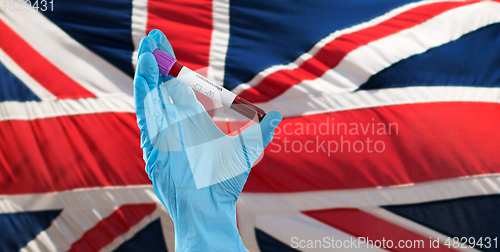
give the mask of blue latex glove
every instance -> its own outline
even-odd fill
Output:
[[[230,137],[221,132],[197,100],[191,88],[171,77],[161,75],[152,52],[157,48],[174,56],[172,48],[165,36],[158,30],[152,30],[148,36],[143,38],[139,47],[137,67],[134,82],[134,96],[138,126],[141,132],[141,146],[146,164],[146,171],[153,183],[154,191],[165,206],[174,222],[176,251],[247,251],[239,234],[236,223],[236,209],[235,204],[247,180],[252,165],[273,138],[275,129],[281,120],[281,114],[275,111],[268,113],[260,124],[254,124],[235,137]]]

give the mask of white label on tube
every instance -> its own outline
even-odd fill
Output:
[[[186,67],[182,67],[182,68],[177,77],[178,80],[186,84],[195,90],[202,93],[212,99],[216,101],[229,108],[237,95],[199,74],[193,71]]]

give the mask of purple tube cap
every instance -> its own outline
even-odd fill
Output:
[[[165,52],[155,49],[152,53],[156,60],[159,67],[159,70],[163,75],[168,76],[170,71],[172,67],[177,61],[176,59]]]

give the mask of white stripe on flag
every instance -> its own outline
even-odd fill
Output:
[[[311,95],[307,96],[289,93],[289,95],[279,97],[266,103],[257,103],[257,105],[267,111],[279,111],[285,117],[291,117],[350,110],[386,106],[421,103],[444,102],[479,102],[500,103],[500,88],[466,87],[440,86],[434,86],[432,87],[415,87],[397,88],[373,90],[361,90],[361,91],[332,94]],[[227,116],[226,114],[216,110],[214,120],[221,121],[225,121]],[[237,120],[234,117],[227,120]]]
[[[28,74],[1,49],[0,50],[0,62],[14,75],[21,81],[36,95],[42,100],[54,100],[57,98],[53,94],[48,91]],[[0,116],[1,118],[1,113]]]
[[[229,12],[229,0],[213,0],[213,29],[211,43],[210,47],[209,62],[209,71],[208,76],[213,76],[216,83],[220,85],[223,85],[225,70],[225,63],[227,52],[228,45],[229,41],[230,27],[229,20],[230,19]]]
[[[99,221],[112,213],[116,209],[112,207],[102,207],[87,210],[83,209],[77,209],[76,211],[72,209],[64,209],[61,213],[52,223],[50,227],[40,233],[23,248],[19,252],[52,251],[66,251],[71,248],[72,243],[80,239],[83,234],[89,229],[95,226]]]
[[[154,193],[152,185],[140,185],[136,186],[113,186],[101,188],[90,188],[76,189],[68,191],[29,194],[11,195],[0,195],[0,213],[10,213],[26,211],[38,211],[56,209],[75,209],[114,208],[126,204],[134,204],[151,203],[162,204]]]
[[[174,251],[174,234],[173,225],[167,211],[154,193],[152,185],[141,185],[137,186],[119,186],[99,188],[85,188],[68,191],[17,195],[0,195],[0,213],[10,213],[32,211],[57,210],[63,210],[59,216],[52,222],[51,226],[37,235],[35,239],[29,242],[21,251],[67,251],[74,242],[80,239],[85,232],[92,228],[101,220],[109,216],[119,207],[125,204],[136,204],[153,203],[157,204],[157,209],[152,213],[135,225],[127,232],[121,235],[102,250],[111,251],[106,249],[116,248],[138,232],[152,221],[160,217],[164,237],[169,251]]]
[[[465,177],[398,186],[345,190],[334,190],[307,192],[289,193],[249,193],[243,192],[240,196],[237,203],[238,213],[243,214],[251,214],[255,215],[273,213],[279,214],[294,213],[302,211],[317,210],[335,208],[364,208],[377,207],[385,205],[394,205],[418,203],[451,199],[500,193],[500,174],[488,174],[482,175]]]
[[[0,8],[0,19],[5,23],[43,56],[72,79],[97,96],[115,95],[124,92],[129,95],[133,94],[132,78],[76,41],[57,26],[51,22],[40,13],[35,11],[2,11]]]
[[[411,9],[421,6],[431,4],[438,2],[450,2],[454,1],[461,2],[464,0],[429,0],[427,1],[422,1],[405,5],[366,22],[341,30],[336,31],[321,40],[317,43],[307,52],[298,57],[296,60],[285,65],[278,65],[272,66],[260,72],[251,80],[247,83],[240,84],[231,91],[237,93],[241,93],[243,90],[256,85],[263,79],[274,72],[284,69],[288,69],[292,70],[296,68],[305,61],[312,57],[324,46],[333,40],[343,35],[362,30],[369,27],[375,26],[400,14]]]
[[[122,93],[121,95],[111,96],[104,98],[87,98],[71,100],[55,100],[36,102],[25,102],[9,101],[0,103],[0,121],[15,120],[30,120],[63,116],[112,112],[135,113],[133,98]]]
[[[293,246],[299,250],[305,252],[328,251],[335,251],[335,249],[323,247],[316,243],[314,248],[301,247],[297,248],[296,244],[292,243],[292,238],[296,238],[302,240],[319,240],[323,241],[323,237],[334,238],[335,240],[350,241],[352,239],[357,240],[357,237],[353,236],[307,216],[301,213],[289,214],[272,214],[259,215],[255,217],[256,228],[258,228],[289,246]],[[355,248],[355,251],[387,251],[385,249],[372,247],[368,248],[368,244],[360,244],[359,248]],[[348,247],[343,250],[350,250]]]
[[[147,9],[148,0],[132,0],[132,22],[131,26],[132,30],[132,38],[134,45],[135,49],[132,55],[132,63],[135,68],[137,61],[137,57],[138,49],[141,39],[146,35],[147,17],[148,14]]]
[[[424,237],[428,237],[434,239],[434,240],[438,239],[442,245],[449,237],[425,226],[419,224],[409,220],[382,208],[376,207],[378,208],[365,208],[361,210],[385,220],[385,221],[390,222],[396,225],[412,231],[416,233],[420,234]],[[464,251],[476,252],[480,250],[478,250],[465,246],[467,247],[454,248],[455,250]]]
[[[346,55],[338,65],[319,78],[311,81],[304,81],[292,87],[280,96],[286,97],[291,93],[295,96],[299,93],[306,95],[322,93],[335,93],[353,91],[366,82],[372,76],[395,63],[407,58],[424,52],[432,48],[440,46],[455,40],[466,34],[491,24],[500,22],[500,2],[479,2],[474,4],[462,6],[445,12],[418,25],[360,47]]]
[[[165,208],[162,206],[158,206],[158,208],[151,214],[147,216],[138,223],[132,227],[129,231],[119,236],[111,243],[104,247],[99,251],[103,252],[110,251],[114,251],[125,242],[130,239],[152,222],[159,218],[161,222],[164,239],[167,247],[167,251],[175,251],[174,237],[174,233],[173,224],[169,215]]]

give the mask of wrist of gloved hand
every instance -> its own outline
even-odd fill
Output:
[[[237,195],[226,194],[222,184],[206,187],[201,189],[176,187],[169,183],[164,183],[167,178],[165,173],[156,173],[153,177],[154,185],[157,195],[161,196],[160,200],[165,204],[174,224],[176,251],[248,251],[245,247],[237,229],[236,218],[236,205]],[[209,197],[208,195],[220,198],[224,200],[207,203],[208,202],[202,198]],[[179,201],[170,201],[166,197],[173,197],[179,199]],[[189,192],[197,189],[196,193]],[[167,192],[170,195],[162,195]]]
[[[239,234],[236,223],[236,208],[234,204],[230,206],[218,207],[217,211],[205,211],[202,209],[193,209],[180,213],[178,218],[174,222],[175,233],[176,251],[226,251],[230,252],[237,251],[247,251]]]

